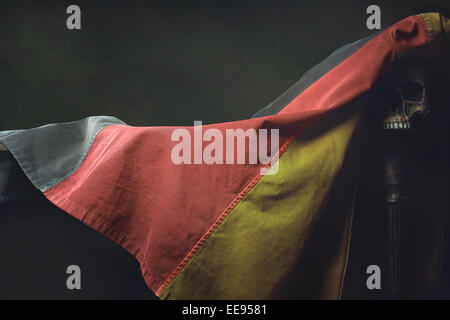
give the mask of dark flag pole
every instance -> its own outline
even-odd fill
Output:
[[[387,262],[388,270],[387,274],[388,284],[388,294],[390,298],[397,299],[404,297],[404,285],[405,277],[408,273],[405,263],[405,253],[404,246],[407,242],[406,214],[407,200],[406,188],[409,153],[409,136],[407,132],[396,131],[390,132],[385,130],[383,137],[383,170],[387,219]]]

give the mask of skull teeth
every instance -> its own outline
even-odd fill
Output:
[[[384,129],[393,130],[406,129],[410,129],[411,127],[409,122],[386,122],[388,123],[384,123]]]

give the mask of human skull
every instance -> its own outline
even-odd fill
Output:
[[[399,130],[406,131],[418,128],[421,124],[424,118],[430,110],[428,92],[428,86],[425,71],[417,61],[417,63],[409,61],[408,63],[400,63],[394,64],[391,68],[378,82],[369,94],[371,108],[376,117],[381,123],[381,127],[385,130],[392,132]]]

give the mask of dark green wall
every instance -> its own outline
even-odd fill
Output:
[[[409,15],[430,9],[426,5],[439,5],[450,9],[448,0],[420,1],[349,1],[192,1],[47,1],[3,0],[0,5],[0,130],[26,128],[50,123],[74,120],[93,115],[113,115],[132,125],[192,125],[194,120],[201,120],[205,123],[228,121],[246,118],[281,94],[306,71],[340,46],[373,33],[365,27],[366,16],[365,9],[370,4],[378,4],[382,11],[382,27],[386,27]],[[71,31],[66,28],[66,6],[77,3],[82,9],[82,31]]]

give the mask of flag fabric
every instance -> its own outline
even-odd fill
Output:
[[[428,13],[409,17],[378,33],[340,48],[308,72],[284,94],[248,120],[189,127],[133,127],[114,117],[98,116],[72,122],[53,124],[31,129],[0,132],[0,141],[10,151],[32,183],[55,205],[120,245],[137,258],[147,285],[162,299],[269,299],[288,296],[284,287],[292,273],[315,269],[314,277],[307,277],[295,285],[304,297],[336,299],[341,297],[349,252],[358,157],[358,130],[364,108],[363,95],[368,91],[400,54],[427,44],[450,33],[450,23],[438,13]],[[173,141],[173,132],[180,128],[195,140],[197,133],[211,131],[226,138],[228,130],[279,130],[279,144],[268,163],[227,163],[224,159],[211,164],[196,158],[190,164],[174,163],[172,155],[177,141]],[[304,253],[316,245],[312,235],[320,217],[325,216],[334,223],[325,238],[327,252],[317,252],[318,259],[304,259]],[[245,159],[250,159],[250,147],[245,150]],[[201,148],[207,146],[208,142],[200,141]],[[233,161],[239,150],[234,149]]]

